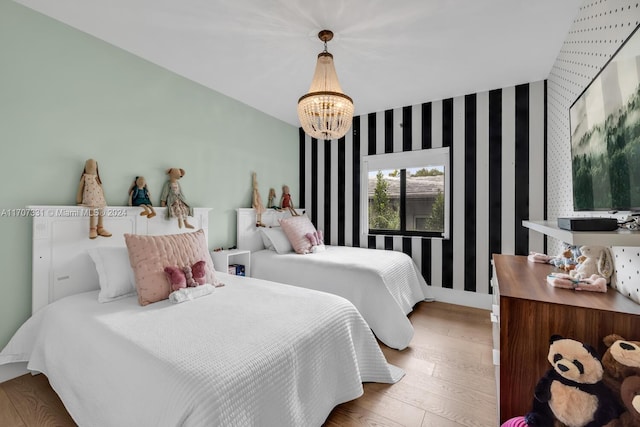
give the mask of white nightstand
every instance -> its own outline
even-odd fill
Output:
[[[213,261],[215,270],[221,272],[228,273],[228,269],[230,265],[235,264],[245,265],[245,276],[250,277],[250,270],[251,252],[248,250],[233,249],[229,250],[211,251],[211,257]]]

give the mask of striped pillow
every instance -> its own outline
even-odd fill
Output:
[[[313,233],[317,231],[309,219],[309,218],[303,215],[304,216],[294,216],[287,218],[280,219],[280,224],[282,229],[286,235],[296,253],[301,254],[306,254],[311,252],[311,248],[312,246],[310,241],[306,236],[307,233]]]

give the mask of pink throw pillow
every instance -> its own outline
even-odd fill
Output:
[[[310,253],[312,245],[310,241],[306,236],[307,233],[316,233],[316,229],[307,216],[293,216],[291,217],[280,219],[280,224],[282,229],[289,240],[295,252],[299,254],[303,254]]]
[[[204,260],[204,283],[217,284],[212,262],[203,230],[199,230],[195,232],[167,235],[142,235],[128,234],[124,235],[129,254],[129,258],[134,274],[139,303],[145,305],[167,299],[172,290],[165,272],[165,267],[173,267],[192,266],[198,262]]]

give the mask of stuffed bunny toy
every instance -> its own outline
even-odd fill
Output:
[[[104,210],[106,203],[99,173],[97,160],[89,159],[85,161],[85,166],[81,176],[78,188],[76,200],[77,204],[83,206],[90,208],[89,215],[89,238],[94,239],[98,236],[107,237],[111,237],[112,234],[104,228],[103,224]]]
[[[613,273],[613,258],[608,247],[593,245],[580,246],[581,255],[578,260],[579,261],[575,269],[570,272],[570,275],[575,278],[582,279],[588,278],[595,274],[605,278],[608,284]]]

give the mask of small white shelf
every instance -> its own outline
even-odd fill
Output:
[[[521,223],[525,227],[557,239],[563,242],[578,246],[585,245],[620,246],[640,246],[640,232],[628,230],[620,229],[613,231],[587,232],[579,231],[572,231],[560,229],[555,221],[532,221],[525,220]]]
[[[236,264],[240,264],[245,266],[245,276],[250,277],[250,264],[251,252],[248,250],[235,249],[231,250],[212,251],[211,255],[215,270],[222,272],[227,273],[229,265]]]

